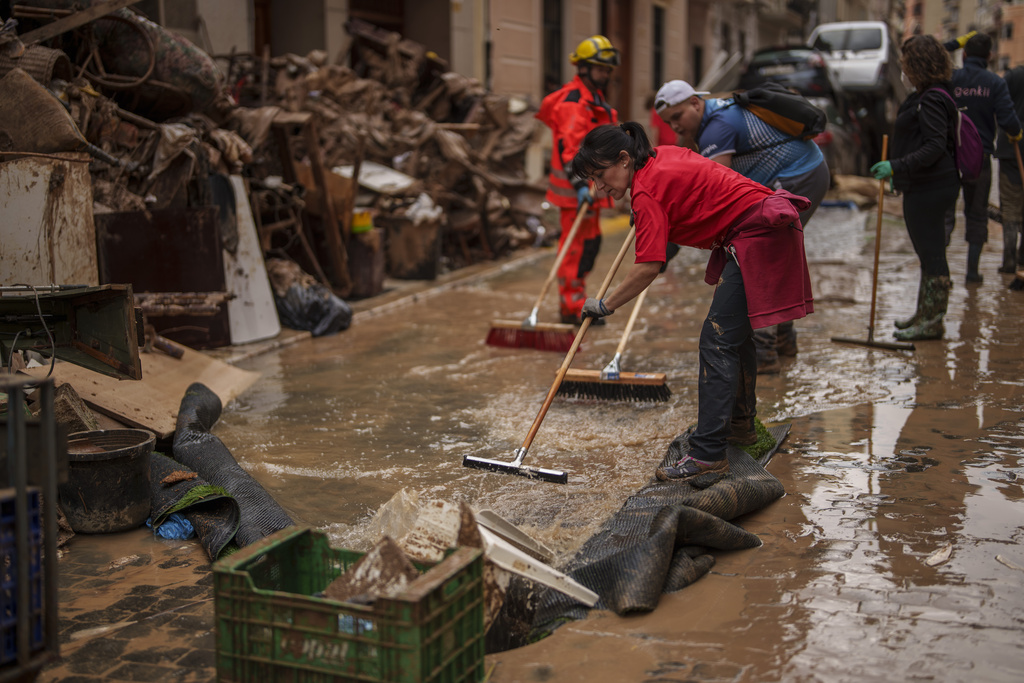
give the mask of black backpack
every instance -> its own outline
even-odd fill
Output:
[[[808,140],[823,132],[826,127],[827,117],[824,111],[801,96],[776,83],[769,82],[742,92],[733,93],[733,97],[736,104],[750,111],[771,126],[799,140]]]

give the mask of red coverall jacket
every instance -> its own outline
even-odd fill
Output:
[[[586,134],[598,126],[617,122],[617,113],[605,100],[600,92],[590,92],[578,75],[560,89],[551,93],[544,98],[536,117],[551,129],[553,138],[549,184],[546,199],[557,207],[575,209],[577,205],[576,191],[566,174],[565,167],[576,154]],[[595,201],[593,209],[606,208],[613,206],[612,200],[606,197]]]

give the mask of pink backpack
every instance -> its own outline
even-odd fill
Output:
[[[980,136],[973,121],[960,110],[952,96],[944,89],[936,87],[928,89],[940,92],[952,102],[957,115],[955,134],[954,159],[963,181],[972,181],[978,178],[981,172],[984,159],[984,149]]]

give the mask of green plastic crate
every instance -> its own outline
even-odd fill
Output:
[[[214,564],[214,584],[218,682],[249,683],[266,682],[319,683],[350,681],[429,683],[476,682],[484,679],[483,554],[479,549],[460,547],[435,566],[416,564],[422,573],[400,596],[379,600],[368,606],[315,597],[364,555],[358,552],[330,547],[326,534],[308,527],[289,527]]]

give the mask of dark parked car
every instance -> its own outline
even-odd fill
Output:
[[[787,46],[761,49],[754,53],[744,73],[740,76],[739,89],[749,89],[767,82],[776,82],[807,97],[818,96],[831,96],[840,87],[833,71],[827,64],[822,54],[816,49],[805,46]]]

